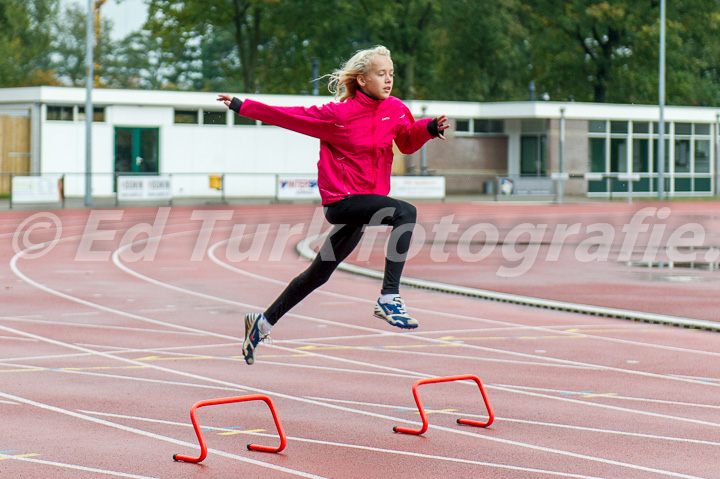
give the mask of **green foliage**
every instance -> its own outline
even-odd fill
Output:
[[[656,0],[647,2],[619,1],[573,0],[558,2],[551,0],[531,0],[523,2],[523,21],[529,28],[531,68],[539,90],[548,92],[553,99],[564,99],[570,96],[583,101],[654,104],[658,101],[658,91],[660,2]],[[716,0],[687,0],[681,3],[668,1],[666,35],[667,104],[698,104],[720,101],[714,66],[717,62],[717,31],[720,6]]]
[[[86,79],[86,49],[87,13],[85,8],[77,4],[69,4],[67,8],[49,20],[52,36],[50,61],[52,69],[57,79],[63,84],[74,86],[84,86]],[[105,70],[110,63],[115,49],[110,37],[112,22],[108,20],[103,20],[101,25],[99,42],[94,46],[95,76],[101,80],[97,82],[100,87],[108,83],[104,78]]]
[[[57,10],[57,0],[0,0],[0,87],[28,86],[46,84],[53,81],[49,56],[51,38],[50,37],[49,21]]]
[[[527,99],[530,80],[536,85],[537,94],[548,93],[551,99],[625,103],[656,103],[658,95],[659,1],[599,0],[361,0],[146,0],[150,14],[144,28],[117,42],[110,39],[111,22],[103,21],[96,57],[98,85],[105,87],[297,94],[312,90],[312,61],[319,60],[319,77],[336,69],[357,50],[384,43],[392,52],[396,73],[395,95],[405,99],[419,98],[465,101],[503,101]],[[59,0],[0,0],[0,83],[1,87],[46,84],[84,85],[85,9],[77,5],[59,12]],[[720,105],[720,2],[716,0],[687,0],[683,2],[667,2],[667,104]],[[321,84],[321,94],[329,93]]]

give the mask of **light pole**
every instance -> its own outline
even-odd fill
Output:
[[[665,104],[665,35],[666,13],[666,4],[665,0],[661,0],[660,27],[660,43],[659,76],[659,122],[658,126],[659,130],[658,135],[658,162],[657,166],[658,176],[658,200],[663,200],[665,185],[664,181],[665,165],[665,142],[664,138],[665,130],[664,110]]]
[[[86,94],[85,111],[86,133],[85,195],[84,203],[86,207],[92,205],[92,131],[93,111],[92,96],[92,92],[94,80],[94,61],[93,57],[94,35],[94,9],[93,0],[88,0],[87,5],[88,9],[87,13],[86,30]]]

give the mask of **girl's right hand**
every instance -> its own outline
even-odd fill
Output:
[[[228,107],[229,107],[232,100],[232,96],[230,95],[225,94],[222,94],[218,95],[217,101],[221,101]]]

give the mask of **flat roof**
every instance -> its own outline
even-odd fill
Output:
[[[473,102],[410,100],[404,102],[415,116],[435,116],[444,114],[452,118],[525,119],[559,119],[564,113],[565,119],[659,121],[660,110],[657,105],[616,104],[598,103],[538,101],[500,102]],[[168,107],[217,109],[222,107],[216,100],[218,94],[223,92],[193,92],[158,90],[114,89],[94,88],[93,93],[93,103],[99,105],[163,106]],[[32,87],[0,89],[0,106],[29,108],[35,103],[84,105],[86,92],[85,88],[41,86]],[[665,106],[665,117],[666,121],[711,123],[720,121],[720,107],[678,106]],[[241,99],[248,98],[274,105],[299,106],[321,105],[333,101],[332,96],[290,95],[275,95],[234,93]]]

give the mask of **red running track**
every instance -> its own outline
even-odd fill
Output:
[[[293,250],[297,242],[328,227],[316,220],[319,208],[309,205],[272,205],[216,208],[138,208],[43,212],[42,226],[30,227],[31,212],[2,213],[0,222],[0,477],[17,478],[188,478],[251,477],[400,478],[459,477],[514,478],[601,477],[605,478],[718,477],[720,334],[535,308],[417,289],[403,289],[403,297],[422,326],[413,332],[400,331],[371,316],[380,282],[339,271],[273,329],[273,343],[259,346],[255,365],[247,367],[241,356],[242,314],[263,309],[306,264]],[[407,265],[407,276],[534,296],[713,320],[718,272],[690,269],[639,269],[616,260],[624,242],[620,233],[611,238],[606,223],[618,234],[641,208],[656,208],[646,224],[666,226],[666,234],[694,222],[703,227],[702,259],[712,260],[717,242],[717,207],[712,204],[571,205],[463,204],[419,204],[420,220],[428,238]],[[278,409],[288,446],[278,455],[246,450],[246,443],[276,444],[275,422],[262,401],[217,406],[198,411],[210,452],[200,465],[172,461],[173,454],[197,455],[199,449],[188,413],[196,401],[249,394],[268,395]],[[488,429],[457,425],[456,418],[487,419],[474,381],[423,385],[422,398],[431,427],[421,437],[392,432],[393,425],[417,428],[421,423],[411,388],[418,379],[471,374],[482,379],[496,417]],[[540,253],[528,270],[512,278],[499,276],[498,267],[513,268],[510,234],[523,224],[550,224],[540,243]],[[482,262],[458,261],[460,244],[470,238],[469,253],[483,246],[471,228],[482,223],[495,224],[502,239]],[[432,229],[451,214],[458,227],[445,244],[446,263],[433,256]],[[361,246],[350,261],[379,269],[383,234]],[[601,247],[609,241],[608,260],[587,261],[578,245]],[[653,241],[652,227],[639,235],[631,256],[642,256]],[[581,234],[559,240],[558,227],[581,223]],[[554,244],[557,261],[546,255]],[[604,230],[603,243],[591,238]]]

